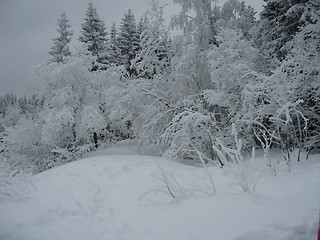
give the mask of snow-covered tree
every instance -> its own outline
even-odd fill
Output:
[[[299,153],[302,151],[318,151],[319,139],[319,119],[319,110],[318,105],[320,93],[318,65],[319,59],[319,49],[320,45],[318,24],[320,19],[319,4],[315,1],[307,4],[304,12],[302,18],[308,19],[292,39],[283,46],[289,50],[278,68],[269,76],[260,76],[260,80],[254,85],[247,85],[243,94],[242,115],[241,119],[251,124],[251,130],[246,130],[254,133],[259,142],[263,141],[264,148],[268,145],[281,148],[290,167],[291,153],[294,149],[299,149]],[[300,155],[298,155],[298,160],[300,159]]]
[[[213,9],[212,2],[216,2],[212,0],[205,0],[201,1],[197,0],[174,0],[174,3],[180,4],[182,8],[180,14],[173,17],[172,22],[172,27],[178,27],[183,30],[185,34],[193,37],[196,44],[199,48],[203,50],[207,50],[211,45],[218,45],[216,38],[216,28],[215,24],[216,20]],[[189,15],[190,10],[195,12],[195,16]]]
[[[52,57],[51,62],[63,63],[65,62],[67,57],[71,55],[71,53],[68,44],[70,43],[73,32],[69,30],[71,26],[68,19],[67,18],[66,13],[63,12],[60,16],[57,23],[58,27],[57,31],[60,35],[58,37],[53,39],[54,43],[54,44],[49,52],[49,53]]]
[[[20,118],[21,118],[23,112],[21,106],[17,103],[15,103],[8,106],[7,107],[5,112],[5,116],[3,118],[3,125],[6,126],[14,126],[19,119]]]
[[[115,23],[113,23],[110,29],[110,39],[108,44],[109,46],[109,61],[112,66],[117,66],[121,65],[121,51],[119,47],[118,36],[118,34]]]
[[[44,153],[49,152],[45,145],[41,141],[41,131],[42,129],[37,116],[34,116],[23,116],[18,120],[16,125],[14,126],[7,127],[1,137],[3,142],[3,149],[6,153],[10,154],[11,158],[10,164],[14,169],[21,170],[29,170],[32,172],[44,171],[47,167],[45,163],[44,165],[42,161],[46,161]]]
[[[164,151],[164,155],[168,158],[174,160],[181,160],[185,159],[190,160],[199,160],[203,159],[206,163],[212,162],[216,159],[212,146],[215,137],[217,137],[218,128],[214,114],[213,114],[207,109],[202,95],[189,96],[179,102],[179,108],[174,108],[172,120],[166,124],[167,125],[160,137],[159,145]]]
[[[153,0],[151,4],[150,10],[146,13],[146,17],[144,17],[148,20],[141,23],[143,25],[141,35],[141,50],[134,61],[133,64],[137,70],[140,76],[148,78],[158,75],[162,78],[165,76],[162,76],[170,70],[170,52],[169,37],[168,28],[164,24],[163,10],[163,6],[160,6],[159,3]]]
[[[208,66],[198,72],[203,75],[206,71],[209,76],[206,76],[207,81],[203,82],[205,74],[198,78],[193,75],[195,69],[188,76],[194,80],[194,84],[198,85],[198,91],[190,92],[188,97],[181,98],[182,108],[179,119],[177,117],[175,122],[171,122],[173,128],[179,128],[179,124],[183,126],[180,130],[184,130],[185,143],[194,141],[196,143],[189,145],[189,151],[196,157],[195,152],[190,150],[197,150],[208,160],[216,158],[216,153],[211,147],[216,137],[222,137],[226,143],[232,144],[234,139],[230,138],[231,124],[235,122],[241,114],[240,110],[242,106],[242,96],[244,89],[247,84],[255,84],[260,79],[256,64],[259,54],[258,49],[254,48],[250,42],[243,38],[241,31],[232,29],[221,29],[218,38],[220,43],[219,48],[213,48],[207,52],[204,64],[200,64],[201,67]],[[244,138],[245,143],[249,142],[252,143],[252,139],[248,134]],[[175,130],[171,133],[172,137],[183,132]],[[171,147],[178,144],[172,142]],[[198,61],[194,60],[191,62],[195,63]],[[183,143],[182,138],[179,142]],[[192,69],[192,64],[189,69]]]
[[[299,28],[299,32],[283,47],[289,50],[288,51],[287,55],[280,67],[275,73],[274,76],[283,75],[286,79],[286,85],[291,86],[288,95],[291,99],[291,102],[300,102],[296,109],[296,116],[292,116],[292,138],[291,145],[296,148],[305,148],[305,150],[311,150],[319,151],[320,133],[318,127],[320,123],[320,111],[319,107],[320,93],[319,70],[320,54],[320,30],[319,26],[320,20],[320,5],[318,1],[309,1],[306,5],[305,10],[302,15],[301,20],[305,23]],[[304,119],[301,118],[302,114],[308,121],[307,128],[305,128]]]
[[[59,64],[53,63],[40,66],[37,72],[37,77],[46,79],[46,85],[39,98],[43,99],[43,108],[37,113],[37,129],[39,129],[39,139],[41,142],[41,147],[34,157],[39,159],[39,171],[62,164],[69,161],[73,160],[75,156],[79,156],[82,152],[80,147],[86,143],[90,148],[94,142],[84,142],[82,136],[79,132],[77,127],[82,120],[81,113],[84,107],[92,103],[89,99],[96,98],[92,96],[95,92],[90,83],[96,72],[90,72],[89,69],[92,65],[92,56],[85,55],[75,56],[69,58],[68,62],[64,64]],[[93,133],[88,130],[87,135],[89,136]],[[82,133],[86,130],[81,129]]]
[[[260,19],[258,27],[258,31],[255,37],[257,46],[259,46],[266,56],[271,59],[275,58],[281,61],[284,59],[288,51],[287,49],[283,48],[286,43],[292,39],[295,34],[299,31],[299,27],[303,25],[304,21],[309,20],[307,19],[303,20],[302,16],[305,11],[307,3],[314,0],[268,0],[263,10],[260,15]]]
[[[126,68],[130,76],[131,75],[136,75],[136,69],[132,68],[131,65],[131,61],[136,58],[137,55],[140,49],[140,37],[138,33],[137,25],[136,24],[134,15],[130,9],[129,9],[127,13],[126,12],[120,24],[120,30],[118,39],[119,43],[119,47],[121,52],[122,57],[121,62]]]
[[[126,71],[120,67],[111,67],[105,71],[89,71],[93,58],[91,55],[86,55],[80,54],[69,59],[68,63],[64,64],[45,65],[41,72],[47,80],[47,85],[40,96],[44,99],[43,108],[39,113],[41,127],[41,140],[43,144],[47,145],[51,152],[47,153],[52,160],[63,156],[67,162],[80,154],[85,150],[90,150],[104,143],[115,139],[114,135],[122,133],[117,124],[113,124],[110,120],[111,113],[108,102],[109,89],[113,87],[121,84],[120,79],[124,76]],[[109,129],[112,124],[112,131]],[[120,137],[115,140],[121,139]]]
[[[88,7],[79,40],[83,43],[78,53],[68,56],[68,61],[52,61],[41,66],[36,72],[47,84],[34,104],[23,98],[19,100],[12,95],[0,102],[0,130],[5,151],[10,151],[16,156],[14,164],[23,158],[39,171],[70,161],[85,151],[94,149],[104,143],[136,137],[143,151],[164,156],[176,160],[197,160],[204,164],[211,163],[223,166],[240,158],[241,174],[245,174],[242,163],[245,151],[253,151],[254,147],[263,148],[268,165],[276,172],[274,163],[270,162],[269,150],[273,147],[281,148],[289,166],[291,162],[291,153],[294,148],[309,151],[319,151],[320,97],[319,73],[320,51],[320,6],[317,0],[269,0],[259,23],[255,29],[254,9],[237,0],[229,0],[221,9],[210,0],[173,0],[182,6],[181,13],[173,18],[172,25],[180,28],[184,31],[183,35],[170,38],[163,17],[164,6],[153,0],[150,9],[137,27],[132,11],[128,11],[122,20],[118,32],[114,23],[109,34],[111,40],[107,41],[105,27],[92,3]],[[41,103],[41,110],[31,110],[37,101]],[[243,175],[240,180],[246,182],[248,175]],[[244,190],[248,190],[248,185],[243,184]]]
[[[151,78],[147,80],[141,79],[133,82],[129,88],[129,92],[131,97],[130,101],[137,115],[133,122],[133,127],[135,134],[139,139],[145,150],[151,150],[160,154],[167,152],[169,156],[174,156],[175,160],[188,156],[198,157],[193,145],[189,145],[194,151],[185,151],[177,152],[172,148],[167,147],[186,143],[193,137],[200,139],[200,133],[193,136],[177,131],[179,124],[184,125],[183,121],[193,119],[193,123],[190,122],[189,126],[192,127],[195,133],[198,129],[194,125],[198,120],[195,116],[200,116],[195,109],[201,105],[199,98],[202,90],[210,87],[210,74],[206,57],[207,51],[212,44],[212,39],[207,34],[205,40],[199,40],[212,29],[213,25],[209,23],[212,16],[203,17],[201,13],[208,13],[207,8],[197,1],[191,3],[195,5],[188,6],[181,2],[185,13],[192,9],[199,9],[197,17],[192,20],[190,24],[195,24],[193,28],[187,29],[184,36],[173,39],[172,44],[172,50],[173,58],[167,58],[170,62],[169,69],[167,67],[160,69],[165,66],[167,60],[161,62],[161,56],[154,54],[163,49],[161,39],[167,39],[166,32],[162,30],[162,9],[158,3],[154,2],[148,16],[149,24],[142,35],[142,42],[141,61],[136,64]],[[181,26],[178,21],[186,19],[181,15],[173,20],[173,24],[179,27],[186,27],[182,22]],[[170,138],[165,137],[169,135],[181,133],[182,137]],[[202,24],[196,25],[196,19],[202,20],[206,27],[202,29]],[[194,112],[189,113],[194,116],[184,118],[189,110]],[[201,149],[205,147],[206,143],[199,143]],[[144,54],[149,58],[142,59]],[[154,74],[160,74],[156,79]],[[193,34],[196,38],[190,38]],[[211,1],[205,3],[210,3],[211,8]],[[170,154],[174,152],[178,154]]]
[[[130,116],[132,123],[132,128],[141,145],[141,149],[147,152],[162,154],[163,152],[158,148],[157,144],[160,136],[163,132],[172,118],[173,117],[174,109],[169,96],[167,96],[166,92],[158,87],[149,79],[138,79],[130,81],[127,91],[122,90],[121,103],[122,101],[121,108],[118,108],[118,115],[126,116]]]
[[[226,2],[223,6],[221,10],[217,9],[218,13],[215,13],[218,15],[217,26],[220,28],[232,28],[241,30],[243,34],[243,37],[250,39],[251,37],[250,31],[255,24],[256,22],[255,16],[256,12],[255,11],[251,6],[247,6],[244,1],[240,2],[239,0],[231,0]]]
[[[75,57],[70,59],[68,63],[64,65],[53,65],[43,66],[45,76],[47,79],[47,85],[42,92],[42,96],[44,100],[44,109],[39,113],[40,117],[43,121],[42,126],[42,141],[50,146],[56,146],[62,148],[66,148],[70,147],[75,143],[77,139],[75,126],[76,124],[76,115],[78,110],[83,104],[85,92],[89,82],[90,77],[88,69],[89,69],[91,63],[89,59],[86,63]]]
[[[248,39],[252,37],[250,33],[250,31],[255,24],[256,24],[256,20],[255,16],[256,12],[253,7],[249,6],[246,6],[244,2],[241,2],[241,9],[239,13],[239,17],[237,20],[237,28],[241,30],[245,38],[246,37]]]
[[[170,95],[173,99],[178,100],[190,95],[198,94],[204,89],[211,88],[212,84],[211,85],[210,72],[208,66],[207,52],[199,51],[199,49],[194,42],[190,44],[187,44],[181,48],[180,52],[176,52],[171,60],[172,68],[171,78],[169,79],[168,83]],[[178,42],[176,41],[181,41],[181,39],[177,38],[173,40],[173,46]],[[183,38],[182,41],[187,41]],[[179,91],[176,90],[179,89]]]
[[[142,35],[142,33],[145,29],[146,31],[146,25],[147,27],[150,23],[148,18],[149,10],[147,10],[147,11],[140,19],[140,20],[137,25],[138,33],[141,38]],[[153,0],[152,1],[150,5],[154,5],[152,4],[157,3]]]
[[[240,13],[243,8],[241,3],[237,0],[227,0],[229,1],[225,2],[221,9],[220,16],[223,20],[229,20],[236,19]]]
[[[216,37],[215,17],[213,14],[213,9],[211,5],[212,1],[195,1],[191,0],[186,1],[174,1],[182,5],[182,9],[179,15],[173,18],[171,24],[184,30],[184,36],[182,37],[173,38],[172,43],[172,52],[173,56],[171,62],[171,78],[168,82],[170,94],[172,98],[177,100],[193,94],[199,94],[204,89],[210,88],[211,84],[210,75],[208,67],[207,55],[209,48],[216,48],[218,44]],[[194,11],[196,15],[193,17],[189,16],[188,13]],[[179,88],[179,92],[175,90]]]
[[[77,125],[77,134],[78,139],[81,139],[88,143],[93,142],[97,148],[98,141],[98,137],[97,134],[105,127],[106,121],[103,116],[99,108],[95,108],[94,106],[85,106],[80,113],[79,117],[80,121]]]
[[[18,121],[21,117],[29,116],[37,112],[39,106],[39,102],[36,99],[35,95],[29,98],[25,96],[19,98],[13,94],[5,94],[4,96],[0,96],[0,134],[6,127],[10,127],[15,126]]]
[[[95,7],[94,7],[92,2],[90,2],[87,10],[85,15],[84,22],[82,26],[81,34],[79,38],[80,41],[85,44],[85,46],[90,53],[96,58],[96,63],[93,63],[92,70],[102,69],[106,69],[109,64],[109,59],[107,45],[107,34],[104,22],[100,18]]]

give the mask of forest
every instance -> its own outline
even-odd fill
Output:
[[[270,149],[280,150],[290,172],[292,161],[300,161],[301,156],[320,152],[320,2],[316,0],[267,0],[258,20],[254,8],[238,0],[229,0],[221,8],[209,0],[172,0],[181,7],[180,15],[172,16],[170,24],[165,21],[164,14],[166,7],[153,0],[146,12],[138,21],[130,9],[125,13],[119,26],[112,24],[108,28],[98,13],[99,7],[90,2],[84,16],[79,41],[81,46],[72,51],[69,46],[73,32],[66,14],[62,13],[57,22],[57,34],[49,51],[51,59],[34,69],[33,77],[45,81],[46,85],[36,96],[20,98],[10,94],[0,97],[0,163],[12,171],[23,171],[35,174],[78,159],[85,153],[105,148],[117,142],[128,139],[135,139],[141,152],[166,158],[171,160],[223,167],[229,162],[238,163],[254,155],[256,149],[263,151],[265,160],[273,174],[277,174],[276,163],[270,157]],[[178,29],[179,34],[171,34],[172,29]]]

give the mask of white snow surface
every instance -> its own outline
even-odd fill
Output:
[[[0,202],[0,240],[152,240],[210,240],[214,239],[225,240],[299,240],[317,239],[320,203],[320,155],[314,155],[307,161],[297,162],[293,165],[291,174],[284,168],[279,170],[278,176],[272,176],[262,157],[256,156],[254,170],[261,175],[255,193],[244,193],[228,168],[209,167],[209,170],[215,182],[217,193],[213,194],[209,178],[205,169],[168,161],[158,157],[139,155],[132,146],[121,145],[110,149],[90,154],[85,158],[32,176],[31,183],[22,192],[22,197],[18,200]],[[175,200],[170,196],[161,174],[160,168],[170,176],[174,176],[182,191],[186,193],[187,198]]]

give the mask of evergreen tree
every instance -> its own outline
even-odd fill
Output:
[[[287,49],[283,48],[286,43],[290,41],[297,32],[304,22],[302,18],[303,13],[305,12],[306,4],[313,0],[268,0],[266,5],[260,15],[261,19],[258,26],[258,33],[256,36],[256,43],[261,49],[267,57],[271,59],[275,56],[278,60],[282,61],[285,57],[288,51]]]
[[[144,31],[145,31],[147,27],[150,23],[149,19],[148,18],[149,12],[148,9],[145,15],[144,13],[144,16],[140,18],[140,20],[138,24],[138,33],[140,37],[140,40],[143,32]],[[154,2],[154,0],[152,0],[152,3],[151,4],[155,3]]]
[[[101,19],[100,19],[96,8],[94,7],[92,2],[90,2],[84,19],[86,21],[82,25],[81,36],[80,34],[79,40],[85,44],[86,44],[87,50],[97,59],[97,63],[93,63],[92,70],[102,69],[106,69],[109,65],[109,61],[107,51],[107,37],[106,39],[107,34],[106,30],[105,25]]]
[[[223,20],[227,20],[236,19],[238,14],[239,14],[242,9],[242,3],[241,3],[237,0],[228,0],[223,6],[221,10],[221,17]]]
[[[169,71],[170,59],[169,52],[170,48],[169,43],[169,35],[167,27],[166,28],[164,24],[163,11],[163,7],[159,6],[159,3],[153,0],[151,4],[151,9],[147,13],[144,19],[141,20],[139,25],[141,30],[141,50],[136,58],[133,62],[137,69],[139,73],[142,77],[150,78],[157,74],[163,78],[165,73]]]
[[[118,66],[121,65],[121,52],[119,46],[118,38],[118,34],[115,23],[113,23],[111,28],[110,31],[109,51],[109,60],[110,64],[114,66]]]
[[[251,37],[250,31],[252,29],[256,22],[255,16],[256,12],[255,11],[251,6],[247,6],[244,1],[234,0],[228,0],[223,6],[221,10],[217,9],[218,12],[216,13],[219,17],[217,23],[217,25],[221,28],[231,28],[238,29],[242,31],[243,35],[246,39],[250,39]]]
[[[134,16],[131,10],[129,9],[127,13],[125,13],[124,17],[120,25],[119,42],[119,47],[121,51],[122,59],[122,63],[126,68],[130,76],[131,75],[136,75],[136,70],[133,68],[131,68],[131,61],[136,58],[137,55],[140,49],[140,38],[136,24]]]
[[[54,43],[55,44],[51,47],[51,51],[49,51],[49,54],[53,57],[50,61],[52,62],[63,63],[66,61],[66,57],[67,57],[71,55],[68,45],[71,39],[73,32],[68,29],[71,27],[65,13],[63,12],[58,20],[57,24],[58,26],[57,32],[60,34],[58,38],[53,39]]]
[[[241,9],[239,13],[239,17],[237,20],[237,28],[241,30],[245,38],[246,37],[248,39],[252,37],[250,33],[250,31],[255,24],[256,23],[256,19],[255,16],[256,12],[253,7],[249,6],[246,6],[244,1],[242,2],[241,3]]]

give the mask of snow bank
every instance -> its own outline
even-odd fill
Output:
[[[35,189],[23,192],[24,196],[22,201],[8,201],[0,203],[0,239],[9,240],[82,240],[92,239],[99,240],[180,240],[196,239],[251,240],[268,240],[316,239],[319,211],[319,193],[320,169],[319,156],[312,160],[296,163],[300,166],[294,166],[291,175],[284,171],[276,177],[268,173],[268,169],[262,169],[262,176],[258,184],[256,193],[244,194],[229,169],[208,168],[214,179],[218,193],[214,195],[209,179],[204,169],[168,161],[155,157],[132,154],[136,149],[118,146],[116,148],[96,153],[88,157],[36,175],[31,178]],[[174,178],[181,188],[188,193],[188,198],[178,201],[171,197],[162,178],[159,166],[170,176]]]

